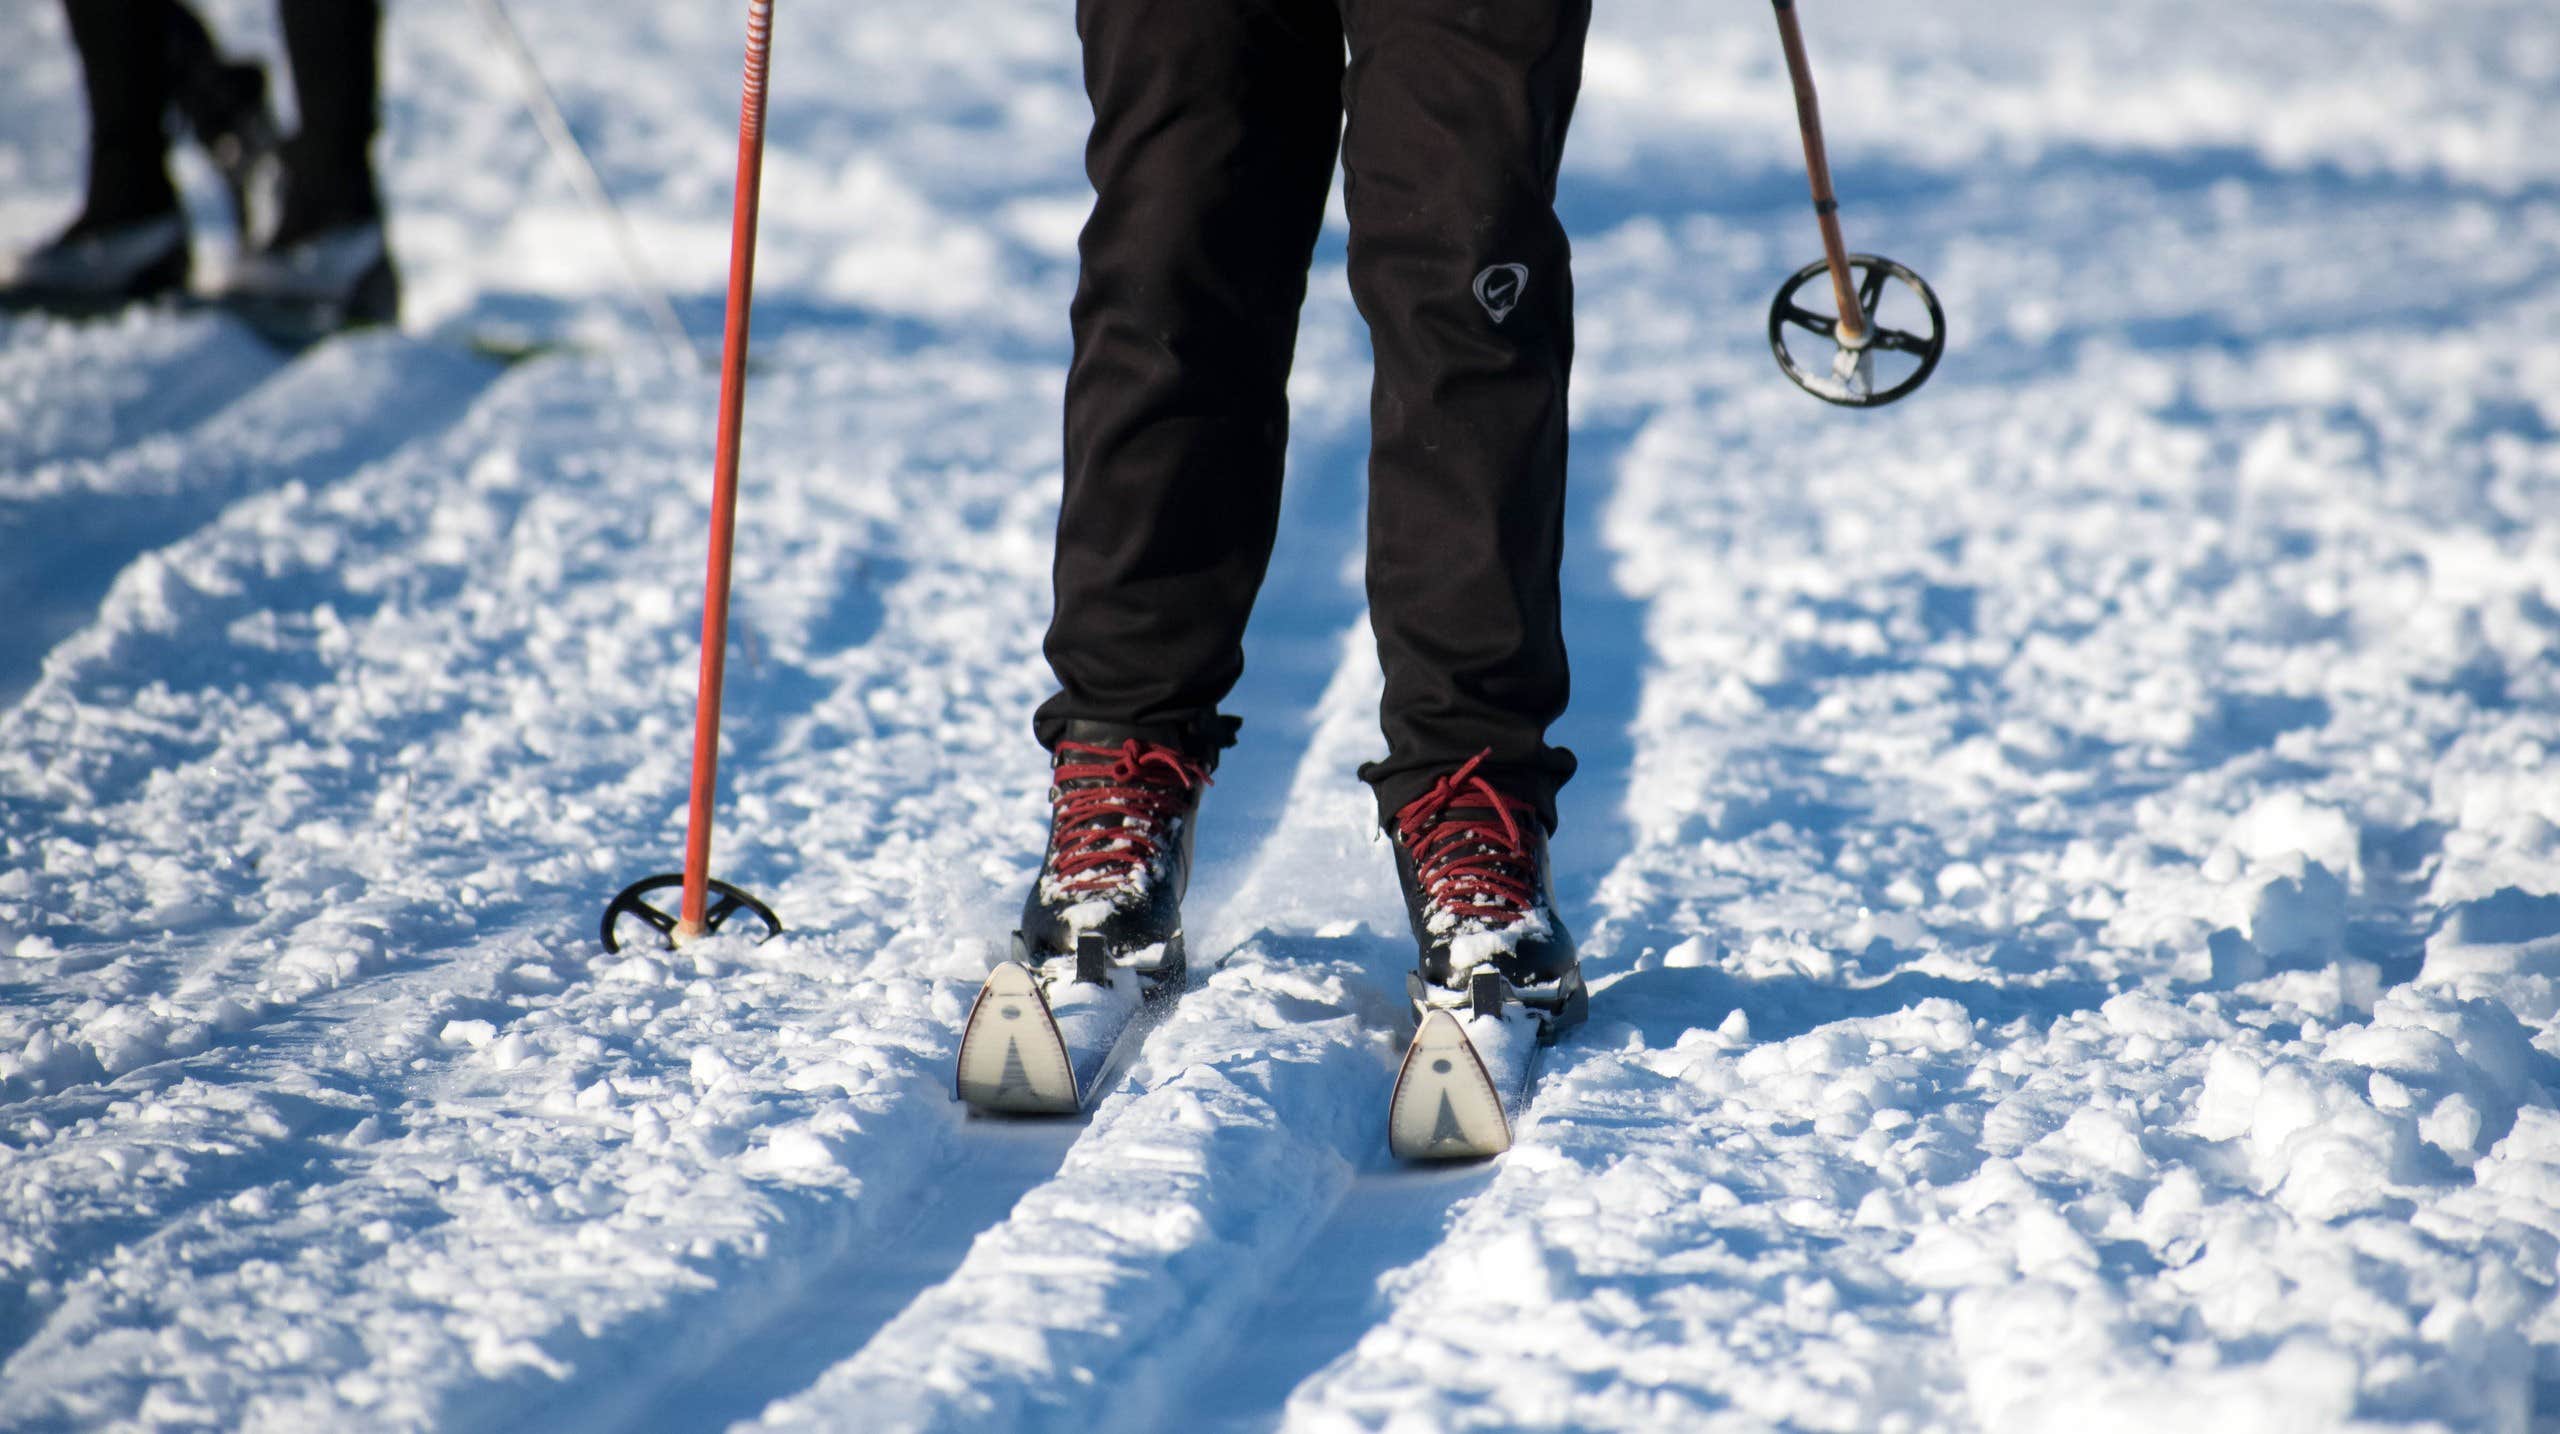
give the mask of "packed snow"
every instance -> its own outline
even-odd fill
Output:
[[[1599,7],[1563,192],[1582,297],[1568,587],[1576,681],[1557,893],[1593,978],[1592,1020],[1550,1053],[1513,1151],[1475,1166],[1401,1168],[1384,1147],[1411,945],[1356,763],[1376,754],[1377,679],[1358,578],[1367,354],[1329,225],[1293,381],[1292,487],[1187,905],[1194,986],[1079,1122],[968,1119],[949,1095],[959,1023],[1036,866],[1046,768],[1032,744],[1085,110],[1067,11],[1007,0],[780,7],[716,870],[776,905],[786,934],[605,955],[594,936],[604,899],[681,850],[713,391],[660,353],[599,223],[549,161],[470,5],[391,6],[383,160],[411,305],[405,326],[282,356],[210,310],[0,325],[0,1428],[2526,1430],[2560,1415],[2560,126],[2560,34],[2540,0],[1810,6],[1804,13],[1851,240],[1931,279],[1953,334],[1938,376],[1899,407],[1852,415],[1787,387],[1766,350],[1767,299],[1816,249],[1769,11],[1628,0]],[[510,4],[698,342],[718,331],[742,15],[734,7]],[[55,6],[0,8],[0,245],[30,244],[70,216],[82,162],[77,76]],[[205,276],[231,252],[208,169],[187,160]],[[205,6],[233,48],[279,50],[269,5]],[[544,345],[504,367],[473,344]]]

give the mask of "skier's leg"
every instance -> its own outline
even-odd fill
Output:
[[[398,274],[389,252],[370,149],[377,129],[380,9],[375,0],[278,0],[299,112],[296,133],[283,144],[284,194],[271,228],[234,269],[221,298],[235,311],[278,340],[300,344],[344,328],[396,322],[399,300]]]
[[[172,48],[184,46],[188,32],[203,40],[201,27],[171,0],[65,0],[64,9],[82,68],[91,137],[82,210],[61,233],[29,250],[0,259],[0,312],[41,310],[75,316],[105,313],[129,303],[184,292],[190,279],[188,227],[167,167]]]
[[[103,228],[176,214],[177,196],[168,171],[166,117],[171,101],[170,57],[175,38],[185,27],[202,37],[202,26],[171,0],[64,0],[64,8],[82,71],[90,121],[90,148],[81,229]]]
[[[1097,201],[1080,240],[1081,275],[1071,314],[1074,350],[1065,399],[1065,480],[1054,567],[1056,610],[1044,647],[1061,686],[1034,720],[1039,740],[1113,744],[1131,737],[1174,745],[1195,761],[1212,761],[1234,727],[1215,710],[1242,670],[1242,633],[1276,533],[1287,418],[1285,388],[1306,277],[1332,171],[1340,119],[1343,38],[1333,0],[1080,0],[1078,23],[1094,120],[1086,158]]]
[[[333,226],[379,220],[381,209],[370,150],[377,131],[380,11],[377,0],[279,0],[279,11],[293,77],[299,119],[296,131],[286,145],[287,195],[273,243],[290,243]]]
[[[1554,826],[1554,791],[1574,770],[1571,754],[1544,741],[1568,694],[1558,599],[1566,461],[1566,389],[1572,349],[1570,252],[1552,201],[1589,18],[1589,0],[1351,0],[1344,160],[1352,287],[1375,347],[1368,587],[1386,685],[1382,716],[1389,754],[1362,769],[1389,818],[1479,752],[1490,753],[1476,770]]]

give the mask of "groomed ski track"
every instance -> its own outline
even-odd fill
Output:
[[[604,896],[678,851],[711,394],[661,367],[460,6],[393,6],[386,158],[417,327],[278,356],[214,313],[141,313],[98,325],[0,324],[0,1428],[1115,1429],[2531,1429],[2560,1407],[2560,304],[2560,57],[2535,6],[2151,5],[2015,20],[1994,4],[1806,11],[1854,243],[1912,262],[1945,296],[1956,334],[1945,372],[1900,410],[1844,417],[1782,387],[1756,337],[1767,294],[1812,248],[1768,13],[1632,0],[1601,10],[1564,193],[1582,312],[1568,584],[1577,685],[1560,891],[1596,981],[1593,1022],[1555,1050],[1514,1152],[1480,1167],[1409,1171],[1384,1155],[1384,1100],[1401,1036],[1402,920],[1353,765],[1373,752],[1377,681],[1358,578],[1366,351],[1328,228],[1293,383],[1292,489],[1190,903],[1196,986],[1080,1124],[966,1119],[948,1097],[957,1024],[1026,881],[1044,807],[1024,717],[1037,698],[1082,108],[1066,16],[1004,0],[783,13],[717,867],[781,908],[785,937],[606,958],[591,942]],[[737,15],[513,4],[698,333],[716,324]],[[76,81],[47,6],[0,18],[0,238],[56,224],[77,182]],[[516,324],[592,349],[500,368],[460,339]],[[272,48],[269,6],[220,0],[217,29]]]

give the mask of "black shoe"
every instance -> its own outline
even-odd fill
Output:
[[[1132,738],[1112,748],[1062,740],[1053,752],[1052,825],[1041,872],[1024,906],[1020,935],[1034,960],[1074,954],[1081,935],[1099,934],[1112,960],[1150,972],[1154,986],[1179,985],[1185,970],[1180,904],[1188,882],[1199,793],[1209,784],[1208,769],[1173,748]]]
[[[275,342],[300,345],[349,328],[397,323],[399,282],[388,251],[382,223],[377,219],[340,224],[243,254],[218,299]]]
[[[1459,1007],[1469,1002],[1472,977],[1485,968],[1501,975],[1516,997],[1545,1016],[1548,1037],[1584,1019],[1589,1003],[1572,937],[1553,908],[1545,836],[1532,804],[1503,794],[1477,771],[1487,754],[1478,754],[1397,812],[1392,831],[1398,874],[1419,954],[1412,990],[1418,1015],[1429,1005]]]
[[[0,275],[0,309],[43,310],[70,316],[93,316],[130,304],[185,293],[189,278],[190,252],[187,228],[180,215],[172,212],[125,223],[96,224],[83,217],[58,237],[19,257],[11,269]]]

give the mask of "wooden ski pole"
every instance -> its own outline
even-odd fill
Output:
[[[1827,403],[1864,408],[1889,404],[1917,389],[1934,372],[1945,346],[1945,316],[1934,292],[1915,271],[1880,255],[1847,251],[1823,138],[1818,103],[1793,0],[1773,0],[1794,94],[1813,201],[1823,243],[1823,257],[1801,268],[1782,283],[1768,313],[1768,335],[1774,358],[1790,381]],[[1908,331],[1884,325],[1881,314],[1888,281],[1902,284],[1926,316],[1926,331]],[[1796,304],[1796,294],[1827,275],[1834,292],[1833,314]],[[1828,346],[1827,362],[1796,353],[1787,336],[1792,329],[1812,333]],[[1879,373],[1879,354],[1907,356],[1906,374]]]
[[[1866,327],[1849,264],[1823,139],[1817,98],[1793,0],[1773,0],[1795,97],[1813,201],[1838,306],[1839,342],[1853,349],[1866,342]]]

